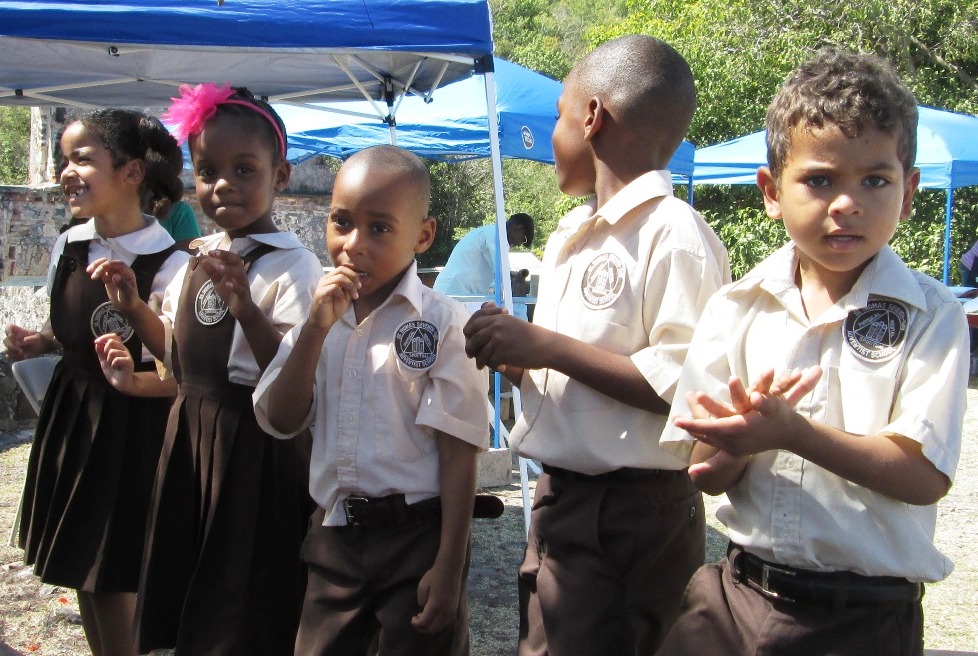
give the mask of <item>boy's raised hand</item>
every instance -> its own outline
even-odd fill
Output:
[[[764,372],[752,388],[745,389],[738,377],[732,377],[728,383],[731,399],[731,404],[723,404],[701,392],[688,392],[687,398],[693,417],[676,417],[674,424],[685,430],[702,442],[733,456],[745,456],[781,447],[781,441],[798,417],[793,408],[802,398],[813,390],[822,374],[821,367],[813,366],[801,371],[789,372],[775,379],[773,371]]]
[[[247,272],[243,258],[236,253],[230,251],[218,249],[213,249],[201,258],[200,264],[207,273],[214,285],[214,289],[227,306],[228,310],[235,319],[241,320],[247,312],[253,310],[255,306],[247,277]]]
[[[359,274],[349,266],[340,265],[321,278],[314,293],[307,323],[322,330],[329,330],[335,322],[339,320],[353,302],[358,298],[361,285]]]
[[[546,365],[540,356],[546,343],[548,332],[524,320],[513,316],[503,307],[487,302],[470,317],[463,330],[466,340],[465,349],[468,356],[475,359],[477,366],[481,369],[487,366],[505,372],[508,366],[518,367],[524,369],[537,369]]]
[[[439,567],[437,563],[424,574],[419,584],[417,593],[418,602],[421,607],[421,612],[412,617],[411,622],[413,628],[421,633],[432,634],[439,632],[455,620],[457,613],[460,594],[460,582],[455,579],[448,570],[449,568]]]

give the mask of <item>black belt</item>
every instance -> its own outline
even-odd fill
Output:
[[[821,572],[796,568],[767,562],[745,551],[740,547],[731,543],[728,549],[728,558],[734,575],[769,597],[797,603],[827,607],[837,611],[846,607],[912,603],[921,600],[923,593],[923,585],[900,577],[869,577],[846,571],[838,572]]]
[[[626,467],[595,475],[589,475],[545,464],[542,464],[542,470],[553,478],[568,481],[599,483],[616,483],[639,481],[666,476],[681,476],[686,474],[686,469],[674,470],[647,469]]]
[[[350,496],[343,500],[343,504],[348,526],[359,527],[395,527],[420,524],[440,520],[441,516],[441,505],[439,497],[434,497],[411,504],[407,503],[403,494],[393,494],[382,497]],[[473,508],[473,518],[497,518],[503,513],[503,500],[491,495],[476,495]]]

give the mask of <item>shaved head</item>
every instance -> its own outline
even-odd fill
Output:
[[[621,125],[636,135],[651,135],[657,143],[669,144],[674,153],[689,127],[696,107],[696,92],[692,73],[685,59],[672,47],[659,39],[645,35],[629,35],[605,42],[583,57],[570,73],[567,82],[578,86],[578,90],[586,97],[597,96]]]
[[[347,159],[343,167],[353,170],[357,169],[370,172],[383,173],[405,178],[411,182],[411,187],[417,190],[419,197],[419,202],[423,203],[423,211],[420,216],[427,216],[429,210],[431,181],[429,172],[421,158],[403,148],[392,145],[381,145],[367,148],[356,153]]]

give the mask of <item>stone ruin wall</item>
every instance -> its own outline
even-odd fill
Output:
[[[13,323],[32,329],[40,329],[47,316],[47,298],[44,286],[50,252],[59,234],[59,229],[71,219],[58,184],[33,186],[0,186],[0,320],[3,326]],[[326,265],[329,261],[325,246],[325,227],[329,195],[333,176],[331,168],[314,159],[294,168],[290,187],[276,197],[273,217],[280,228],[293,231]],[[31,424],[35,414],[20,393],[4,355],[0,353],[0,430],[9,430]],[[188,176],[184,179],[188,191],[183,199],[193,208],[203,235],[219,230],[201,211]]]

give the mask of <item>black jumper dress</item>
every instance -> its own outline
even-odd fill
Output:
[[[42,406],[28,465],[19,543],[25,551],[25,560],[45,583],[91,592],[133,592],[137,591],[149,503],[171,398],[137,398],[118,393],[104,378],[93,345],[94,337],[111,331],[119,334],[137,362],[136,370],[153,370],[154,364],[141,362],[142,344],[122,315],[111,307],[102,281],[93,281],[86,272],[90,241],[68,242],[57,266],[51,296],[50,317],[54,335],[64,348],[64,356],[56,367]],[[132,263],[140,298],[148,300],[156,273],[175,249],[171,247],[158,253],[138,256]]]
[[[300,548],[313,506],[308,490],[308,455],[295,440],[277,440],[260,429],[254,415],[251,386],[235,384],[228,380],[228,363],[235,321],[215,291],[197,256],[188,265],[174,323],[173,372],[180,387],[169,418],[155,486],[137,609],[137,629],[140,654],[155,648],[175,648],[178,655],[292,655],[305,586],[305,569],[300,559]],[[247,266],[273,248],[262,246],[243,256]]]

